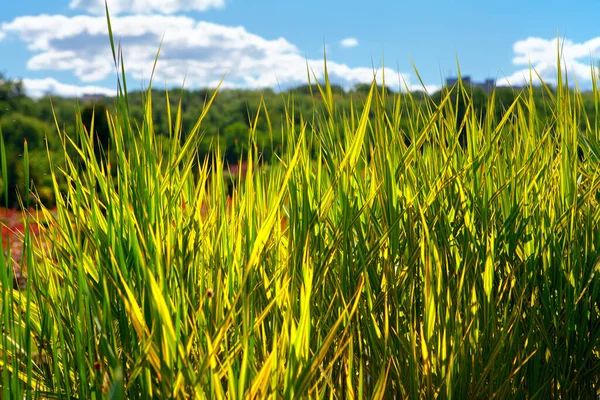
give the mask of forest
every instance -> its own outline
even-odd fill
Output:
[[[56,129],[61,129],[69,137],[75,137],[76,128],[89,130],[93,118],[97,150],[104,153],[109,147],[110,132],[105,113],[115,113],[115,97],[85,96],[81,99],[47,96],[36,99],[28,97],[22,82],[0,75],[0,130],[5,148],[7,175],[7,183],[0,176],[0,190],[4,194],[6,184],[8,195],[3,206],[18,207],[24,186],[25,173],[23,156],[25,141],[29,152],[29,178],[40,201],[51,206],[54,201],[48,154],[55,166],[60,167],[64,161],[64,153],[72,151],[70,144],[62,142]],[[313,125],[316,121],[303,121],[300,116],[315,115],[326,112],[318,85],[314,84],[279,92],[268,89],[258,90],[220,89],[201,126],[203,136],[198,153],[199,157],[207,157],[218,150],[229,165],[235,165],[244,159],[248,147],[250,127],[256,124],[256,142],[259,148],[261,162],[269,162],[274,155],[281,154],[286,143],[283,133],[287,131],[288,124],[299,126],[303,123]],[[167,148],[170,134],[177,121],[168,121],[168,105],[173,111],[181,107],[181,141],[185,140],[185,133],[192,129],[214,89],[187,90],[181,89],[168,91],[153,88],[152,99],[154,132]],[[452,99],[455,103],[457,129],[461,125],[462,117],[470,104],[479,116],[492,115],[499,120],[508,106],[518,97],[522,89],[497,87],[491,94],[476,86],[470,89],[469,103],[456,90]],[[415,109],[435,106],[446,90],[452,90],[456,88],[445,88],[429,96],[423,92],[404,93],[378,87],[388,95],[381,97],[387,111],[413,116]],[[360,112],[362,103],[369,91],[370,85],[358,85],[346,92],[339,86],[331,86],[336,115],[343,119],[353,107]],[[148,92],[137,91],[129,94],[129,117],[137,124],[142,124],[144,116],[144,97]],[[554,95],[551,86],[532,90],[540,121],[545,121],[548,101]],[[596,111],[592,92],[582,93],[583,109],[593,122]],[[493,114],[486,113],[490,96],[494,96],[496,105]],[[402,119],[401,130],[409,128]],[[411,140],[406,136],[407,145]]]

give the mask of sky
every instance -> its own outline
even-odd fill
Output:
[[[453,0],[373,0],[369,2],[349,0],[107,0],[115,39],[122,47],[129,88],[143,89],[152,76],[154,87],[214,88],[223,78],[223,87],[283,90],[307,83],[308,72],[322,80],[325,50],[329,77],[332,82],[349,89],[358,84],[371,83],[374,78],[395,90],[425,90],[431,93],[439,89],[446,79],[456,76],[458,71],[477,82],[491,77],[500,85],[523,86],[532,76],[530,67],[547,83],[556,82],[557,48],[561,47],[561,59],[570,80],[586,90],[592,86],[592,67],[600,60],[599,0],[582,0],[571,3],[554,0],[457,1]],[[49,93],[64,96],[80,96],[92,94],[116,94],[117,75],[109,42],[104,0],[0,0],[0,72],[8,79],[22,79],[28,95],[36,97]],[[154,76],[152,69],[160,45],[160,52]]]

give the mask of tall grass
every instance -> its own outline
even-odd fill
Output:
[[[25,232],[27,290],[12,290],[11,268],[0,268],[2,327],[0,358],[2,398],[367,398],[592,398],[600,394],[600,230],[600,140],[597,120],[587,119],[578,92],[570,91],[559,70],[556,91],[546,88],[553,116],[546,124],[538,118],[531,88],[523,91],[500,120],[495,119],[493,95],[482,120],[473,110],[468,89],[459,84],[436,105],[409,108],[400,95],[392,98],[375,86],[346,113],[336,107],[327,76],[319,88],[325,111],[294,120],[293,98],[286,99],[285,154],[270,166],[261,165],[252,127],[247,171],[229,198],[218,151],[211,161],[198,160],[195,152],[203,133],[201,124],[215,96],[207,99],[203,113],[182,142],[182,105],[168,109],[170,144],[166,149],[153,130],[151,89],[146,93],[144,121],[130,119],[124,63],[111,37],[115,65],[120,72],[116,113],[107,115],[111,130],[111,145],[107,159],[95,155],[93,137],[78,120],[77,138],[66,137],[57,121],[66,159],[66,169],[52,169],[58,208],[54,215],[42,206],[36,218],[55,221],[37,238]],[[466,99],[467,111],[463,122],[467,141],[461,146],[454,93]],[[83,161],[83,169],[66,151],[72,145]],[[58,186],[59,175],[68,179],[69,191],[61,193]],[[49,255],[35,243],[42,239],[52,241]],[[255,118],[269,117],[264,104]],[[408,132],[401,129],[401,119],[410,121]],[[596,105],[600,98],[594,79]],[[588,129],[578,130],[583,119]]]

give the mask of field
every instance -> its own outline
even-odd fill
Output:
[[[570,89],[559,68],[556,87],[544,86],[551,118],[541,121],[530,89],[523,89],[498,119],[493,95],[482,116],[473,111],[469,88],[460,84],[445,91],[440,101],[406,109],[400,97],[389,96],[376,82],[348,113],[336,108],[327,76],[318,86],[324,105],[309,115],[296,115],[293,98],[285,98],[286,119],[268,123],[283,124],[285,153],[268,164],[261,161],[251,126],[244,174],[231,189],[224,178],[224,165],[217,148],[212,159],[199,160],[195,153],[203,137],[202,122],[217,92],[207,100],[195,126],[182,139],[181,106],[167,109],[170,142],[156,140],[152,118],[152,90],[147,92],[143,122],[130,118],[124,68],[115,113],[109,113],[111,165],[96,153],[92,137],[80,122],[74,139],[61,132],[61,121],[56,122],[67,167],[53,169],[56,211],[37,204],[34,187],[22,196],[25,212],[24,241],[26,288],[15,288],[8,254],[0,260],[1,312],[0,368],[3,398],[458,398],[595,398],[600,395],[600,121],[583,113],[578,91]],[[71,160],[67,147],[74,146],[84,165]],[[262,106],[255,119],[268,118],[268,110]],[[68,181],[67,190],[59,190],[59,179]],[[600,100],[594,79],[595,107]],[[122,63],[114,51],[117,68]]]

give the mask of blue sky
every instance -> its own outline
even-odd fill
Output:
[[[600,33],[597,29],[600,1],[581,0],[574,7],[563,2],[530,0],[495,2],[467,1],[413,1],[373,0],[369,3],[350,0],[306,0],[302,1],[268,0],[108,0],[116,37],[122,41],[130,87],[142,87],[149,77],[156,52],[163,35],[164,43],[155,79],[156,85],[179,86],[185,81],[186,88],[212,87],[226,74],[225,87],[262,88],[286,88],[305,83],[307,62],[318,78],[322,76],[323,45],[327,46],[328,68],[332,80],[347,88],[372,81],[374,66],[380,80],[384,56],[386,83],[395,90],[405,83],[412,90],[421,88],[410,61],[415,63],[428,91],[438,89],[444,78],[456,75],[456,56],[462,72],[476,80],[495,77],[500,85],[522,85],[530,63],[545,81],[552,82],[556,74],[556,37],[563,41],[563,58],[569,73],[584,89],[591,86],[590,60],[596,63],[600,56]],[[37,96],[50,92],[62,95],[77,95],[114,92],[116,83],[103,11],[104,0],[23,0],[3,2],[0,15],[0,71],[10,78],[22,78],[30,95]]]

